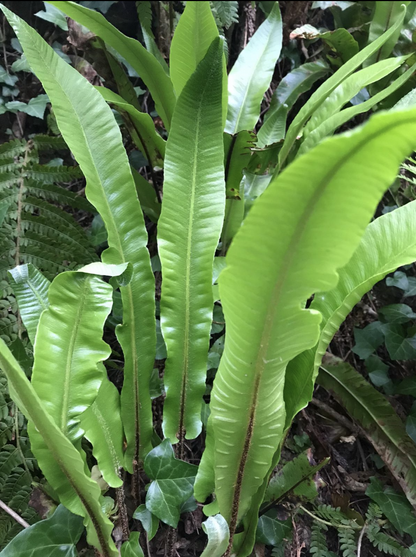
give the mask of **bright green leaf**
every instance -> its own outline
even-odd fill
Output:
[[[221,39],[215,39],[207,54],[184,88],[177,102],[166,150],[164,191],[162,209],[158,224],[158,245],[163,277],[161,299],[161,326],[167,349],[165,376],[166,395],[163,425],[164,434],[173,443],[186,432],[186,437],[192,439],[200,433],[202,425],[200,418],[203,396],[205,389],[206,365],[213,308],[212,287],[212,267],[222,225],[225,200],[221,108],[221,94],[223,49]]]
[[[260,107],[264,94],[268,89],[281,51],[282,41],[282,21],[278,2],[275,2],[274,6],[267,19],[257,30],[237,59],[229,75],[228,84],[228,90],[229,94],[227,120],[225,129],[227,133],[234,134],[244,130],[253,130],[259,118],[260,112]]]
[[[35,341],[36,333],[40,317],[42,313],[49,306],[48,295],[48,291],[50,283],[31,263],[20,265],[9,271],[12,281],[12,287],[18,302],[20,314],[24,325],[27,330],[29,338],[34,347]]]

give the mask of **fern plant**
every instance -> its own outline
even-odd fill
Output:
[[[73,166],[39,164],[39,159],[46,152],[68,149],[62,138],[46,136],[37,136],[30,140],[14,140],[0,146],[0,243],[1,247],[0,260],[0,287],[2,291],[2,298],[0,302],[0,336],[10,343],[18,334],[17,308],[10,285],[7,279],[7,270],[22,263],[33,263],[50,278],[66,269],[74,268],[81,262],[87,263],[96,260],[96,254],[84,231],[72,216],[61,208],[65,207],[90,212],[93,208],[84,198],[63,185],[83,178],[79,167]]]
[[[28,60],[51,100],[59,129],[86,177],[86,196],[101,216],[108,234],[108,248],[101,255],[102,261],[58,274],[50,284],[36,269],[39,288],[28,283],[28,266],[19,266],[12,271],[22,279],[16,292],[22,317],[35,350],[31,381],[4,342],[0,342],[0,363],[9,380],[13,399],[27,417],[31,447],[41,469],[63,506],[83,518],[89,544],[103,557],[117,557],[119,550],[112,535],[114,523],[103,510],[100,486],[85,465],[85,442],[106,482],[116,491],[122,534],[121,554],[135,550],[139,556],[138,531],[132,531],[123,491],[124,472],[131,474],[131,493],[138,506],[133,516],[147,524],[150,539],[160,520],[175,529],[183,509],[196,508],[192,497],[205,504],[204,513],[214,515],[204,523],[209,539],[206,555],[247,557],[253,550],[259,513],[271,475],[280,457],[282,443],[296,413],[309,403],[321,358],[346,312],[359,298],[345,294],[343,281],[337,282],[349,260],[358,252],[357,272],[369,273],[369,278],[353,275],[362,296],[386,270],[382,258],[370,257],[389,244],[393,253],[388,265],[396,267],[416,259],[412,226],[416,221],[414,203],[379,219],[376,228],[368,226],[382,195],[393,181],[400,163],[415,148],[416,109],[379,114],[355,131],[322,141],[352,116],[344,106],[363,87],[393,73],[406,62],[401,58],[384,59],[357,70],[400,30],[405,12],[401,7],[388,30],[345,63],[317,89],[290,124],[280,150],[250,207],[244,205],[243,172],[254,174],[264,168],[262,147],[252,153],[253,132],[259,120],[261,104],[282,47],[282,24],[278,2],[238,58],[226,81],[223,44],[208,2],[187,2],[172,41],[169,75],[156,57],[139,42],[123,35],[100,14],[73,2],[50,2],[91,31],[136,69],[148,88],[168,137],[166,145],[149,114],[141,113],[124,74],[119,72],[118,93],[96,88],[58,56],[23,20],[1,7],[16,32]],[[156,353],[155,288],[144,216],[145,208],[152,207],[163,279],[160,300],[160,324],[167,350],[164,373],[163,442],[154,432],[150,387]],[[118,125],[108,104],[118,106],[134,120],[137,144],[164,168],[163,198],[161,205],[148,181],[134,180]],[[123,316],[115,331],[125,363],[121,393],[108,379],[103,363],[112,351],[102,336],[112,306],[113,288],[119,289]],[[224,349],[212,387],[206,385],[214,303],[220,300],[226,326]],[[291,90],[291,101],[280,103],[281,89],[263,142],[268,147],[281,132],[282,117],[300,92]],[[198,466],[186,461],[186,439],[196,439],[205,426],[207,435],[202,460]],[[351,533],[344,532],[341,544],[346,554],[353,554]],[[411,67],[390,84],[394,89],[411,76]],[[209,393],[209,419],[200,412]],[[222,249],[220,238],[225,229],[229,249]],[[343,298],[332,315],[330,300]],[[331,508],[318,511],[334,522]],[[147,489],[142,489],[144,474],[151,481]],[[351,530],[340,518],[338,529]],[[371,97],[372,107],[380,97]],[[311,308],[305,303],[314,296]]]
[[[35,510],[29,506],[29,501],[32,491],[32,474],[35,468],[35,462],[30,451],[30,446],[26,431],[26,421],[10,398],[7,387],[7,382],[4,376],[0,371],[0,501],[10,508],[29,524],[33,524],[39,519]],[[23,526],[15,521],[4,509],[0,507],[0,549],[6,546],[19,532],[23,530]]]
[[[362,528],[353,520],[347,518],[341,510],[327,505],[319,505],[314,509],[315,514],[309,513],[314,519],[311,529],[310,553],[315,557],[332,557],[334,553],[329,551],[326,536],[329,525],[337,531],[339,545],[339,554],[343,557],[356,557],[358,548],[358,543],[362,544],[364,536],[379,551],[387,555],[393,555],[399,557],[410,557],[413,553],[384,531],[393,527],[384,517],[380,509],[376,504],[370,503],[365,516],[365,523]]]

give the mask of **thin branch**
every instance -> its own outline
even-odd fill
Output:
[[[14,511],[7,505],[1,500],[0,501],[0,508],[4,510],[7,513],[17,522],[22,526],[25,528],[29,528],[30,526],[27,522]]]
[[[366,528],[367,528],[367,522],[363,527],[360,533],[357,546],[357,557],[360,557],[361,551],[362,542]]]

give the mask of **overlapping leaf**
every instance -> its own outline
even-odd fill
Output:
[[[336,288],[328,292],[317,294],[310,307],[317,310],[323,315],[319,342],[316,348],[302,354],[289,364],[286,376],[285,397],[287,416],[287,426],[289,426],[295,414],[307,405],[312,396],[313,386],[323,355],[336,332],[356,303],[379,281],[398,267],[408,264],[416,260],[416,202],[412,202],[377,219],[368,226],[358,248],[349,262],[339,273],[339,281]]]
[[[375,8],[372,20],[370,24],[368,42],[370,44],[376,41],[385,31],[394,26],[398,21],[402,21],[402,5],[407,6],[411,3],[408,1],[389,1],[378,1],[374,2]],[[390,54],[396,44],[401,32],[401,26],[398,26],[388,40],[381,46],[377,50],[364,64],[366,66],[387,58]]]
[[[316,110],[326,99],[331,92],[360,66],[368,58],[389,40],[401,26],[405,13],[405,9],[403,6],[400,16],[392,27],[377,39],[371,43],[342,66],[338,71],[325,81],[303,106],[294,119],[289,128],[282,148],[279,154],[279,166],[282,168],[293,145],[297,137],[300,133],[304,125]]]
[[[123,448],[123,430],[120,411],[120,397],[116,387],[104,375],[97,397],[93,403],[80,417],[81,425],[85,433],[85,437],[93,444],[93,454],[97,461],[101,473],[105,481],[112,487],[120,487],[122,484],[119,474],[124,461]]]
[[[45,410],[42,402],[34,390],[31,384],[4,342],[0,338],[0,365],[8,380],[11,396],[18,406],[42,437],[43,441],[38,451],[32,446],[33,451],[36,455],[39,462],[43,463],[42,471],[50,484],[59,496],[61,502],[73,513],[84,517],[84,523],[87,528],[88,542],[99,550],[104,557],[117,557],[118,553],[111,539],[112,523],[104,516],[99,502],[100,490],[98,484],[85,474],[84,462],[77,450],[56,425]]]
[[[328,290],[335,286],[338,278],[336,271],[344,265],[353,254],[382,194],[394,179],[400,162],[414,147],[413,133],[416,128],[416,110],[376,116],[359,131],[329,140],[296,161],[278,178],[274,180],[252,208],[229,250],[226,269],[220,274],[220,293],[227,325],[227,337],[223,356],[214,383],[211,399],[211,435],[208,427],[207,453],[214,462],[215,490],[221,514],[229,521],[231,533],[250,506],[250,501],[263,483],[281,440],[285,419],[283,388],[286,365],[295,355],[316,344],[319,336],[320,313],[302,306],[313,293]]]
[[[385,99],[405,83],[414,73],[416,65],[414,65],[410,68],[388,86],[384,88],[366,101],[346,108],[340,111],[334,113],[315,127],[310,129],[308,136],[302,144],[298,154],[302,154],[317,144],[324,138],[332,134],[339,127],[359,114],[365,113],[378,103]],[[352,75],[353,79],[359,72]],[[339,87],[343,88],[343,84]]]
[[[139,147],[146,158],[152,166],[162,166],[165,152],[165,142],[160,135],[156,132],[154,124],[149,114],[143,113],[127,102],[121,97],[109,89],[102,87],[96,87],[97,91],[101,94],[106,101],[122,113],[127,113],[130,118],[131,122],[138,137],[139,143]]]
[[[228,90],[229,94],[227,120],[225,129],[227,133],[234,134],[244,130],[253,130],[259,118],[262,99],[270,84],[277,61],[280,55],[282,43],[282,24],[279,3],[275,2],[274,6],[267,19],[257,30],[238,58],[230,72],[228,82]]]
[[[133,276],[129,285],[121,287],[123,306],[123,324],[116,331],[125,356],[124,381],[122,395],[123,418],[128,445],[128,454],[132,460],[144,455],[151,448],[152,422],[149,382],[153,366],[155,346],[155,316],[153,286],[154,282],[147,245],[147,235],[140,206],[119,130],[111,110],[101,96],[90,83],[56,54],[35,31],[19,18],[3,8],[16,33],[33,70],[41,81],[51,100],[59,128],[69,147],[78,161],[87,181],[86,196],[100,213],[107,228],[109,249],[102,255],[104,262],[116,264],[130,262],[133,269]],[[101,21],[102,15],[68,2],[68,10],[90,15],[92,21]],[[122,40],[114,30],[114,36],[124,44]]]
[[[152,481],[146,495],[146,507],[150,512],[164,522],[176,529],[179,520],[181,507],[192,495],[193,487],[197,470],[197,466],[188,463],[174,458],[173,450],[168,440],[164,440],[161,444],[154,448],[147,456],[145,460],[144,467],[146,473]]]
[[[12,278],[13,290],[17,300],[22,321],[27,330],[30,341],[34,346],[38,324],[41,313],[48,307],[48,291],[50,283],[31,263],[18,266],[8,272]]]
[[[76,545],[83,531],[82,520],[77,516],[72,514],[64,507],[60,505],[49,519],[39,522],[24,530],[13,539],[0,554],[0,557],[76,557],[77,553],[76,549]]]
[[[54,5],[67,15],[82,25],[86,27],[114,49],[133,67],[149,89],[156,106],[157,110],[165,125],[166,129],[169,129],[175,103],[175,97],[171,80],[155,57],[149,52],[136,40],[126,36],[110,23],[106,19],[103,15],[73,2],[51,2],[50,4]]]
[[[175,443],[178,435],[183,437],[185,431],[188,438],[195,438],[201,430],[201,412],[202,398],[205,388],[206,365],[212,316],[212,267],[223,219],[225,199],[221,104],[223,51],[220,39],[215,39],[206,56],[184,88],[176,106],[166,150],[164,192],[162,210],[158,225],[158,244],[163,276],[161,303],[161,326],[167,349],[165,376],[166,395],[163,427],[165,436]]]
[[[318,60],[319,61],[306,63],[289,73],[282,79],[273,95],[269,109],[265,116],[264,122],[258,133],[258,146],[261,147],[277,142],[285,137],[287,114],[301,94],[309,90],[316,81],[328,73],[329,67],[325,62]]]
[[[41,315],[38,327],[34,355],[34,365],[32,375],[32,384],[43,403],[46,410],[64,434],[69,439],[74,442],[81,437],[83,432],[79,425],[79,415],[90,406],[96,397],[103,378],[103,370],[97,367],[98,363],[108,358],[111,351],[109,346],[102,340],[103,326],[112,306],[112,286],[93,276],[74,272],[67,272],[56,276],[49,289],[49,307]],[[32,429],[31,439],[38,434]]]
[[[350,365],[335,358],[329,358],[324,363],[318,377],[319,384],[334,393],[347,410],[349,415],[360,425],[371,443],[398,482],[412,506],[416,509],[416,446],[406,432],[405,426],[385,397],[373,387],[354,369]]]

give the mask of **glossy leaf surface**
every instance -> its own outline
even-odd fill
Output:
[[[354,369],[348,364],[336,358],[329,358],[324,363],[318,377],[319,384],[334,393],[353,419],[360,425],[369,440],[401,487],[412,506],[416,509],[416,446],[407,434],[404,425],[386,398],[373,387]]]
[[[202,527],[208,538],[208,543],[200,557],[221,557],[227,548],[229,540],[229,529],[226,521],[219,513],[217,515],[210,517],[204,522],[202,523]]]
[[[346,108],[333,114],[315,127],[310,129],[308,136],[302,144],[298,153],[299,155],[305,152],[320,142],[324,138],[331,134],[338,128],[359,114],[366,112],[378,103],[386,98],[404,84],[413,75],[416,65],[413,65],[390,85],[371,97],[366,101]]]
[[[123,449],[123,430],[120,411],[120,397],[117,389],[114,384],[110,382],[105,374],[96,398],[92,405],[82,414],[80,418],[85,437],[93,444],[93,454],[97,462],[104,479],[111,487],[120,487],[122,484],[119,474],[119,470],[123,465],[124,458]]]
[[[12,281],[13,290],[17,300],[22,321],[27,330],[30,341],[34,346],[39,319],[42,312],[49,306],[48,297],[48,291],[50,284],[49,280],[38,270],[31,264],[20,265],[9,271]]]
[[[320,126],[326,120],[341,110],[343,106],[361,91],[366,86],[385,77],[402,65],[407,57],[397,57],[379,62],[369,67],[358,71],[346,78],[339,86],[335,88],[322,104],[317,108],[306,125],[303,132],[305,138],[307,138],[310,132]]]
[[[411,263],[416,260],[416,202],[412,202],[377,219],[369,225],[355,253],[347,265],[339,271],[339,282],[332,291],[317,294],[310,307],[317,310],[323,315],[320,337],[317,347],[301,355],[289,364],[286,376],[285,393],[288,427],[296,413],[306,406],[312,397],[313,385],[323,356],[333,337],[349,313],[362,297],[367,292],[379,281],[398,267]],[[382,342],[382,331],[377,342]]]
[[[159,519],[148,510],[145,505],[140,505],[133,514],[133,518],[140,521],[143,527],[146,532],[149,541],[153,539],[156,534],[159,527]]]
[[[59,429],[45,410],[42,403],[25,374],[1,338],[0,340],[0,365],[8,380],[11,396],[32,425],[36,428],[42,438],[42,442],[39,447],[33,444],[31,448],[38,461],[43,463],[42,471],[64,505],[72,512],[85,518],[84,523],[87,528],[88,542],[99,550],[104,557],[117,557],[118,553],[111,539],[113,525],[103,513],[99,502],[100,490],[98,484],[85,474],[84,462],[78,451]]]
[[[283,387],[286,364],[308,346],[312,348],[319,338],[321,314],[302,306],[313,293],[334,288],[338,278],[336,270],[344,266],[354,252],[383,192],[394,181],[400,161],[414,148],[413,131],[416,127],[416,111],[380,115],[372,119],[366,126],[356,131],[327,141],[297,160],[279,177],[274,179],[250,211],[242,227],[235,238],[227,256],[227,266],[219,278],[221,299],[227,326],[227,337],[223,356],[215,379],[211,397],[211,423],[213,435],[208,435],[206,451],[214,451],[215,490],[221,514],[229,521],[231,532],[250,505],[250,500],[262,484],[281,440],[285,418]]]
[[[180,516],[180,510],[182,505],[191,497],[193,490],[193,486],[198,466],[196,466],[175,458],[172,447],[168,440],[164,440],[161,444],[154,448],[147,456],[144,463],[144,469],[146,473],[152,481],[146,495],[146,507],[151,513],[170,526],[176,529]]]
[[[165,152],[165,142],[160,135],[156,132],[154,123],[150,115],[139,111],[135,107],[128,103],[121,97],[109,89],[102,87],[95,88],[103,97],[106,101],[122,113],[127,113],[136,132],[139,140],[139,145],[143,154],[152,166],[162,166]]]
[[[316,110],[326,99],[331,92],[360,66],[368,58],[390,38],[401,26],[405,14],[405,10],[403,6],[400,17],[393,26],[377,39],[362,50],[347,62],[320,86],[318,90],[314,93],[301,109],[292,122],[289,128],[282,148],[279,154],[279,163],[281,169],[297,137],[300,133],[304,125]]]
[[[1,557],[77,557],[76,545],[80,538],[83,531],[83,526],[81,518],[69,512],[64,506],[60,505],[49,519],[38,522],[24,530],[13,539],[0,554]]]
[[[34,365],[32,375],[32,385],[41,399],[47,411],[66,437],[74,442],[82,436],[83,432],[79,425],[79,415],[92,404],[96,397],[103,378],[103,370],[96,365],[109,357],[111,348],[102,340],[104,323],[112,308],[112,287],[98,278],[90,275],[73,272],[67,272],[56,276],[49,289],[49,306],[40,317],[34,352]]]
[[[215,39],[206,56],[183,90],[176,106],[166,150],[164,192],[162,210],[158,225],[158,245],[163,277],[161,300],[161,326],[167,349],[165,376],[166,395],[163,426],[164,434],[173,443],[186,431],[186,438],[194,438],[200,433],[202,425],[200,418],[203,394],[205,389],[206,365],[212,316],[212,266],[223,220],[225,197],[222,136],[221,96],[223,50],[220,39]]]
[[[103,15],[73,2],[52,2],[48,2],[54,5],[67,15],[90,30],[118,52],[136,71],[148,88],[155,102],[156,108],[165,125],[166,129],[169,129],[175,103],[175,97],[171,80],[155,57],[149,52],[136,40],[125,35],[105,19]]]
[[[79,163],[87,182],[86,196],[99,212],[107,228],[109,249],[102,254],[104,263],[118,264],[130,262],[133,268],[133,276],[129,285],[121,288],[124,312],[123,323],[116,331],[125,356],[124,381],[122,395],[123,418],[128,445],[128,453],[131,458],[142,456],[151,448],[152,422],[149,383],[154,361],[155,341],[155,315],[153,286],[154,282],[147,245],[147,235],[140,206],[119,130],[111,110],[101,96],[88,81],[58,56],[35,31],[19,18],[5,9],[8,18],[16,33],[33,70],[41,81],[51,101],[59,128],[66,142]],[[92,21],[101,21],[102,16],[96,12],[68,3],[69,9],[85,14],[91,14]]]
[[[170,74],[174,89],[178,98],[189,79],[196,69],[198,65],[205,56],[212,42],[218,35],[218,30],[210,7],[210,3],[206,1],[192,1],[188,2],[176,28],[172,41],[170,55]]]
[[[228,82],[228,110],[225,131],[231,135],[243,130],[253,130],[259,118],[262,99],[270,84],[277,61],[280,55],[282,43],[282,21],[278,2],[275,2],[274,6],[267,19],[257,30],[237,59],[229,75]]]
[[[387,30],[396,24],[396,22],[401,20],[402,14],[402,6],[411,4],[409,1],[398,1],[374,1],[375,9],[369,30],[368,43],[371,44]],[[396,44],[401,32],[401,27],[398,27],[388,40],[366,61],[364,65],[370,65],[388,57]]]
[[[269,109],[265,116],[264,122],[258,133],[258,139],[257,143],[260,148],[277,142],[284,138],[286,133],[286,123],[288,111],[291,109],[301,94],[309,90],[316,81],[328,73],[329,67],[325,62],[318,60],[319,61],[306,63],[292,71],[282,79],[273,95]]]
[[[140,532],[132,532],[130,535],[129,540],[123,543],[121,547],[121,552],[120,550],[121,557],[144,557],[144,555],[139,542]]]
[[[251,148],[254,142],[255,137],[253,133],[247,131],[243,131],[233,136],[224,135],[225,156],[226,203],[225,208],[224,222],[221,235],[222,249],[222,254],[225,254],[228,247],[239,228],[244,218],[244,191],[242,187],[243,170],[247,165],[251,156]]]

